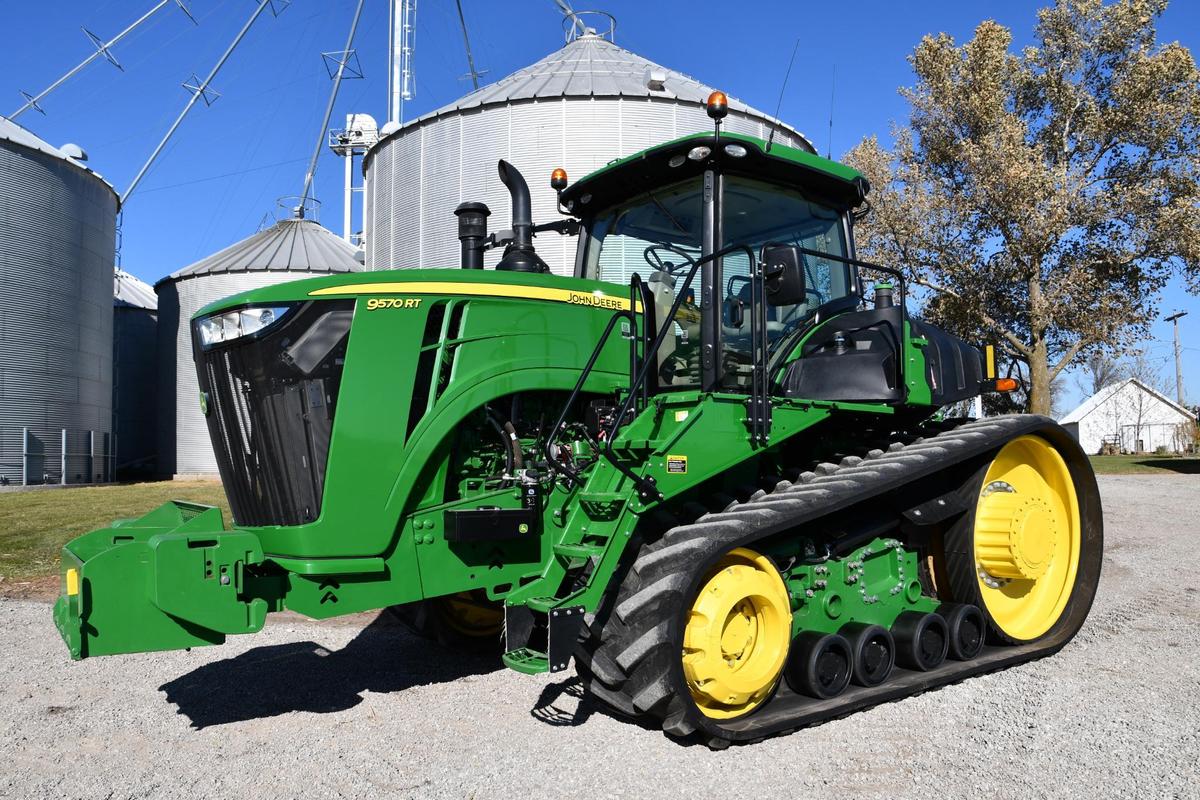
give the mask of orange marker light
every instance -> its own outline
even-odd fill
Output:
[[[713,91],[708,97],[706,105],[706,111],[709,117],[715,120],[723,119],[727,115],[728,109],[728,100],[726,94],[720,91]]]
[[[1004,378],[997,378],[995,381],[995,390],[999,392],[1010,392],[1016,390],[1018,387],[1018,381],[1013,378],[1008,377]]]
[[[555,168],[552,173],[550,182],[551,188],[557,191],[562,191],[568,186],[568,177],[566,171],[562,168]]]

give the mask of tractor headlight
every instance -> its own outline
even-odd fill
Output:
[[[202,346],[207,347],[256,333],[276,323],[290,312],[290,306],[245,308],[211,315],[198,320],[196,329]]]

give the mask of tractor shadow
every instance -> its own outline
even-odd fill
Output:
[[[1150,468],[1167,472],[1173,472],[1181,474],[1200,474],[1200,458],[1156,458],[1133,462],[1139,466]]]
[[[395,693],[416,686],[449,682],[468,676],[486,674],[502,668],[497,656],[455,654],[408,631],[404,626],[381,614],[341,650],[331,651],[312,641],[257,647],[235,657],[208,663],[159,687],[195,729],[276,716],[292,712],[333,713],[348,710],[362,702],[364,692]]]
[[[649,731],[660,732],[658,725],[649,724],[640,718],[633,718],[620,714],[592,697],[585,689],[579,675],[573,675],[563,680],[545,686],[530,712],[533,718],[545,724],[555,727],[577,727],[585,724],[594,716],[607,717],[623,724],[633,725]]]

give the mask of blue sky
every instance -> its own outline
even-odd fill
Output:
[[[605,0],[576,6],[600,6],[617,17],[617,44],[718,87],[765,111],[774,111],[786,63],[797,37],[802,39],[780,115],[837,157],[867,134],[887,139],[892,122],[905,120],[907,110],[896,89],[913,81],[906,58],[923,33],[946,31],[963,42],[982,19],[992,18],[1013,29],[1017,47],[1029,41],[1039,1],[801,3],[794,0],[734,4],[673,0]],[[209,108],[197,106],[125,209],[121,241],[122,266],[149,282],[154,281],[255,231],[281,196],[299,194],[330,85],[319,52],[342,49],[354,5],[353,0],[295,0],[277,17],[264,13],[213,84],[222,96]],[[115,48],[123,73],[100,59],[44,101],[46,116],[29,111],[18,120],[54,145],[73,141],[88,150],[91,166],[123,191],[188,98],[180,84],[194,73],[204,76],[255,7],[253,0],[187,0],[198,27],[170,4]],[[45,0],[39,3],[3,2],[0,18],[0,113],[9,114],[21,105],[20,90],[35,94],[87,55],[90,47],[81,26],[107,40],[151,7],[154,0]],[[484,81],[496,80],[562,45],[560,18],[551,0],[463,0],[478,70],[487,70]],[[454,0],[422,0],[418,5],[415,69],[417,97],[406,105],[406,119],[450,102],[470,88]],[[344,84],[334,115],[335,125],[351,111],[386,119],[387,1],[368,0],[355,44],[366,77]],[[1176,281],[1164,292],[1162,311],[1183,310],[1184,371],[1190,403],[1200,402],[1200,298],[1186,294]],[[1158,24],[1160,41],[1178,40],[1200,54],[1200,3],[1176,0]],[[341,225],[341,168],[326,149],[315,184],[323,222],[337,231]],[[1158,323],[1147,345],[1153,360],[1173,379],[1171,325]],[[1071,406],[1080,393],[1069,378],[1064,406]],[[834,125],[829,135],[830,95],[835,65]]]

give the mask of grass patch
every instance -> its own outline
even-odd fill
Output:
[[[1113,456],[1091,456],[1090,460],[1096,474],[1155,474],[1159,475],[1175,473],[1190,474],[1200,474],[1200,458],[1191,457],[1158,456],[1148,455],[1117,455]]]
[[[60,549],[67,541],[89,531],[107,526],[115,519],[139,517],[170,500],[186,500],[221,507],[227,521],[231,518],[222,485],[216,481],[162,481],[111,486],[38,490],[0,493],[0,574],[6,583],[44,579],[58,574]]]

